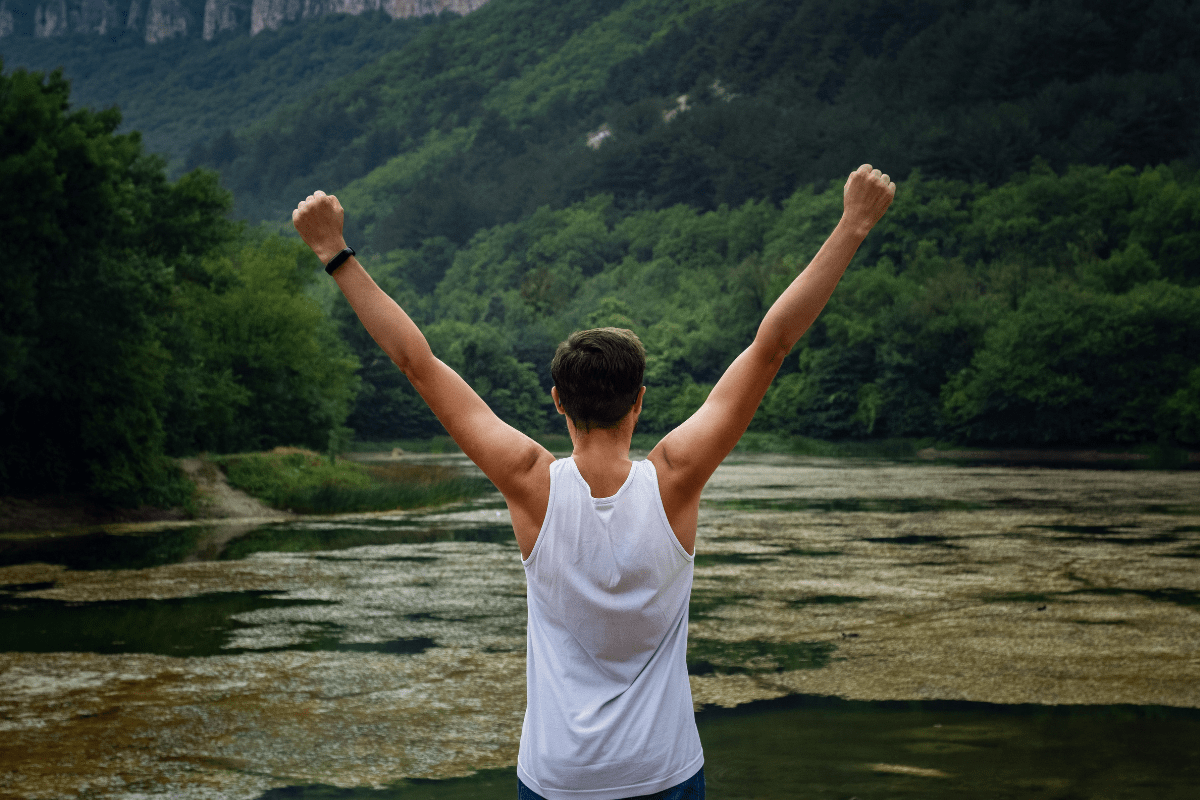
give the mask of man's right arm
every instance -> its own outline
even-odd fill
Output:
[[[333,277],[370,335],[406,376],[460,448],[500,490],[512,510],[514,525],[523,552],[530,548],[544,516],[549,490],[549,472],[544,468],[554,459],[550,452],[523,433],[502,421],[459,374],[434,356],[423,333],[397,303],[381,289],[353,256],[334,271]],[[336,198],[317,191],[294,210],[292,219],[300,235],[324,264],[346,247],[342,234],[343,211]]]
[[[849,176],[844,191],[844,215],[813,260],[774,303],[760,325],[754,342],[730,365],[699,410],[662,439],[649,455],[659,473],[661,491],[668,518],[685,548],[692,552],[699,495],[705,483],[744,433],[787,354],[820,314],[864,238],[886,211],[895,195],[895,186],[887,176],[865,164]]]

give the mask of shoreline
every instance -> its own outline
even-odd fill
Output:
[[[228,486],[220,470],[205,469],[199,458],[178,458],[180,466],[197,485],[197,508],[192,512],[183,508],[162,508],[150,506],[128,509],[104,508],[81,494],[57,493],[33,497],[0,496],[0,533],[13,533],[86,530],[109,525],[164,523],[270,517],[289,518],[297,515],[268,508],[258,500]],[[941,449],[925,446],[912,454],[920,462],[967,462],[1022,466],[1074,467],[1107,469],[1138,468],[1156,468],[1168,471],[1183,471],[1200,468],[1200,452],[1179,450],[1174,464],[1163,466],[1155,463],[1156,457],[1144,452],[1110,451],[1099,449],[1009,448],[981,448]],[[448,454],[398,450],[380,443],[380,449],[349,452],[341,457],[355,461],[384,461],[415,457],[435,457],[460,454],[456,449]],[[805,457],[783,447],[763,451]],[[856,458],[850,455],[822,457]]]
[[[1029,463],[1055,464],[1062,463],[1098,464],[1120,462],[1149,462],[1152,458],[1151,454],[1136,452],[1113,452],[1094,449],[1049,449],[1019,448],[987,449],[983,448],[943,450],[929,447],[916,451],[916,457],[920,460],[952,460],[983,461],[1014,464]],[[1181,455],[1186,453],[1186,464],[1200,463],[1200,452],[1181,451]]]

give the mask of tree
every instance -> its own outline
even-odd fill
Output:
[[[0,349],[0,493],[83,492],[112,505],[179,504],[191,488],[168,456],[208,449],[305,443],[323,450],[330,430],[342,426],[355,390],[354,362],[307,290],[318,266],[299,244],[276,237],[253,239],[226,218],[233,201],[211,172],[195,171],[170,184],[161,159],[144,154],[138,134],[114,134],[122,118],[115,108],[101,112],[68,109],[69,86],[59,73],[45,76],[18,70],[8,77],[0,73],[0,237],[19,259],[0,274]]]
[[[211,450],[221,452],[262,449],[280,445],[302,445],[323,451],[330,431],[343,425],[358,387],[357,360],[338,337],[335,323],[306,292],[319,273],[310,252],[298,241],[270,237],[258,242],[240,242],[210,254],[204,263],[205,280],[181,284],[174,304],[185,335],[172,341],[175,362],[166,414],[171,453]]]
[[[1072,287],[1057,287],[1028,295],[1017,310],[1002,318],[986,335],[970,366],[946,384],[943,394],[946,411],[960,437],[978,442],[1051,444],[1133,442],[1173,439],[1188,444],[1197,444],[1195,421],[1200,414],[1200,396],[1194,392],[1200,339],[1200,290],[1157,281],[1140,285],[1124,294],[1100,294]]]
[[[228,233],[220,203],[193,207],[187,196],[198,184],[168,185],[161,160],[143,153],[138,134],[115,135],[121,117],[117,111],[68,110],[69,85],[58,72],[47,76],[19,70],[0,79],[0,235],[19,262],[0,274],[0,292],[4,297],[0,336],[4,359],[0,375],[0,491],[84,490],[114,504],[178,502],[185,486],[164,455],[164,434],[160,412],[171,358],[160,343],[158,324],[172,294],[172,260],[184,260]]]

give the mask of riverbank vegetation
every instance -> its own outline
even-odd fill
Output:
[[[218,456],[212,459],[226,474],[229,484],[279,509],[303,514],[329,514],[414,508],[440,505],[479,496],[495,490],[486,478],[464,475],[454,466],[389,462],[363,463],[325,458],[311,451],[284,448],[282,452]]]
[[[138,134],[117,134],[119,112],[70,109],[66,79],[18,71],[0,77],[0,235],[13,254],[12,268],[0,271],[0,296],[4,297],[0,338],[0,496],[81,492],[114,506],[185,505],[193,489],[170,457],[206,450],[225,452],[298,444],[324,449],[346,415],[356,392],[356,362],[311,291],[320,265],[300,242],[262,233],[226,219],[232,201],[211,172],[195,171],[169,183],[161,159],[144,152]]]

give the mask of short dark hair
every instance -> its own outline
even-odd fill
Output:
[[[575,332],[559,345],[551,363],[551,373],[561,404],[575,426],[585,431],[595,428],[608,429],[615,428],[635,404],[643,382],[646,361],[644,348],[639,338],[631,330],[609,327]]]

